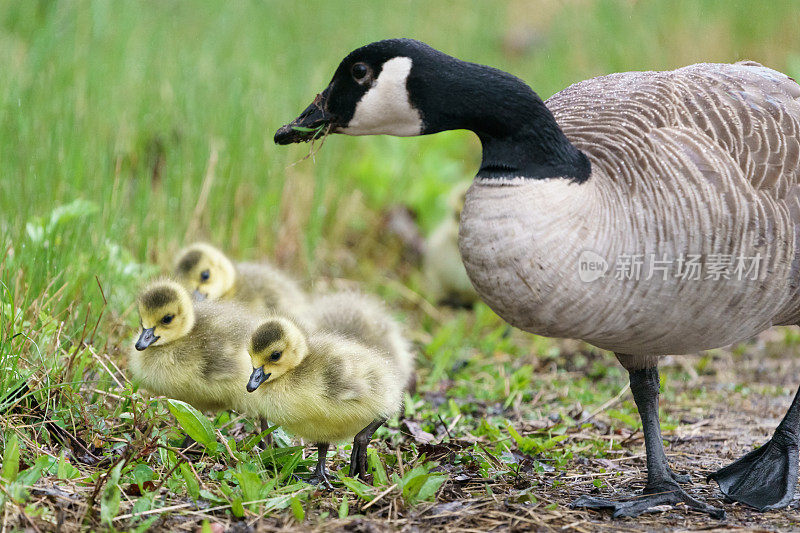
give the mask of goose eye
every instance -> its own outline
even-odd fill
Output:
[[[275,351],[269,356],[270,361],[274,362],[278,361],[281,357],[283,352],[279,351]]]
[[[202,282],[205,282],[209,280],[210,276],[210,271],[207,269],[200,273],[200,278]]]
[[[174,315],[170,314],[163,316],[161,320],[162,324],[163,324],[167,325],[171,323],[174,318]]]
[[[360,62],[354,64],[351,68],[351,73],[355,81],[360,82],[364,81],[367,77],[369,73],[369,67],[364,63]]]

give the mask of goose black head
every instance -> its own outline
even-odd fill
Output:
[[[279,129],[275,135],[275,143],[286,144],[308,141],[320,136],[329,128],[331,132],[353,135],[371,135],[384,134],[400,136],[412,136],[424,133],[424,118],[420,109],[412,100],[408,85],[413,78],[419,75],[422,66],[431,63],[425,59],[435,56],[449,57],[425,44],[411,39],[390,39],[369,44],[355,50],[342,60],[329,84],[295,120]]]
[[[568,177],[580,182],[589,177],[589,160],[570,143],[543,102],[527,84],[509,73],[490,67],[460,60],[413,39],[390,39],[369,44],[355,50],[342,60],[329,84],[295,120],[281,127],[275,134],[274,141],[282,145],[313,140],[329,133],[342,133],[352,135],[377,135],[414,136],[458,129],[471,130],[477,134],[483,146],[483,158],[479,177],[522,177],[533,178]]]

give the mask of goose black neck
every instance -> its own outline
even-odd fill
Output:
[[[425,134],[454,129],[467,129],[477,134],[483,146],[482,163],[477,177],[505,179],[516,177],[539,179],[559,177],[583,183],[590,176],[591,167],[588,158],[569,141],[540,97],[521,80],[510,74],[490,67],[466,62],[445,55],[446,60],[437,57],[436,65],[431,66],[436,75],[408,78],[409,94],[422,95],[415,104],[423,111]]]

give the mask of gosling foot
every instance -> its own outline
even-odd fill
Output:
[[[624,501],[615,501],[604,498],[587,495],[583,495],[570,504],[571,508],[608,509],[613,511],[613,518],[626,517],[635,517],[656,507],[666,505],[677,505],[682,504],[690,509],[707,514],[716,519],[722,519],[726,516],[724,510],[709,505],[690,496],[675,481],[669,480],[646,486],[643,495]]]
[[[322,485],[326,490],[333,490],[333,487],[327,475],[326,462],[327,452],[329,448],[329,443],[317,443],[318,455],[318,460],[315,468],[313,472],[306,481],[310,484]]]
[[[328,490],[333,490],[334,488],[329,479],[327,472],[319,473],[315,471],[312,475],[305,480],[309,484],[322,486],[324,488]]]
[[[772,439],[762,446],[750,452],[731,464],[709,475],[707,479],[716,481],[724,495],[731,500],[743,503],[761,511],[784,508],[791,502],[794,496],[798,477],[798,435],[783,431],[779,427]]]
[[[367,466],[367,449],[372,436],[377,429],[384,423],[386,419],[376,419],[354,437],[349,473],[349,477],[357,477],[364,481],[369,481],[370,477]]]

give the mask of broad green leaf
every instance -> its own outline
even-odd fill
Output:
[[[288,494],[268,499],[264,503],[263,512],[265,513],[273,510],[280,509],[284,509],[290,506],[290,504],[292,497],[290,494]]]
[[[41,478],[42,472],[48,468],[51,464],[53,459],[50,456],[44,455],[37,458],[33,466],[19,473],[17,477],[17,482],[22,485],[27,486],[31,486],[37,482]]]
[[[6,440],[6,444],[3,456],[3,461],[2,468],[0,471],[0,476],[9,483],[15,481],[19,472],[19,444],[17,435],[13,433]]]
[[[131,514],[136,515],[139,513],[147,511],[151,509],[153,505],[154,499],[156,495],[155,491],[145,494],[137,499],[134,504],[131,510]]]
[[[188,493],[192,499],[196,500],[199,498],[200,488],[199,483],[188,464],[183,461],[180,465],[180,469],[187,488]]]
[[[373,476],[373,486],[384,486],[389,484],[389,479],[384,468],[384,467],[376,450],[372,448],[368,448],[368,468]]]
[[[60,479],[73,479],[80,476],[80,471],[76,468],[68,461],[66,457],[66,453],[62,453],[59,457],[56,477]]]
[[[235,472],[234,476],[238,482],[243,495],[244,501],[254,501],[262,498],[262,489],[265,485],[260,476],[254,472],[243,470]]]
[[[133,468],[131,473],[135,483],[138,485],[141,492],[144,493],[144,488],[143,486],[145,482],[154,480],[154,473],[152,469],[146,464],[140,463]]]
[[[278,476],[278,480],[282,482],[292,475],[302,459],[302,451],[298,451],[298,452],[288,457],[281,470]]]
[[[121,460],[111,471],[106,482],[101,498],[101,520],[110,527],[112,526],[112,520],[117,514],[121,497],[121,492],[118,484],[121,474],[123,463]]]
[[[403,496],[408,502],[412,502],[416,501],[419,492],[430,476],[427,474],[421,474],[407,480],[404,485],[402,490]]]
[[[291,508],[294,516],[297,522],[303,522],[305,519],[305,513],[302,504],[301,500],[296,496],[291,498],[290,503]]]
[[[228,500],[224,498],[205,489],[200,489],[200,495],[203,499],[213,503],[216,505],[223,505],[228,503]]]
[[[372,500],[374,496],[371,487],[359,481],[359,480],[342,475],[340,478],[342,482],[360,498],[366,501]]]
[[[339,508],[338,513],[339,518],[342,519],[346,518],[349,514],[349,501],[346,494],[342,498]]]
[[[243,505],[243,501],[241,495],[235,494],[231,500],[231,508],[232,512],[235,516],[239,518],[243,517],[245,513]]]
[[[201,413],[196,409],[187,403],[179,400],[169,399],[167,402],[168,407],[186,433],[198,443],[202,444],[212,452],[216,451],[217,445],[215,433],[210,421]]]
[[[427,479],[418,492],[416,497],[417,501],[430,501],[435,497],[436,493],[443,483],[447,480],[447,476],[443,475],[430,475]]]

